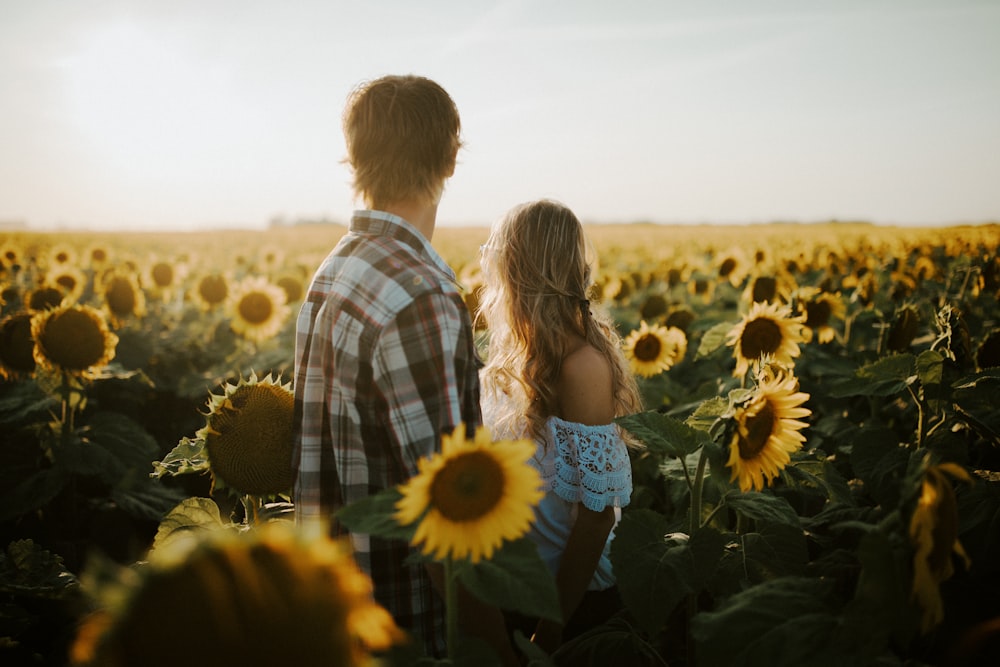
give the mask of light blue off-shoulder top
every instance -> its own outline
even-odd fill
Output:
[[[548,418],[543,438],[536,440],[536,454],[530,462],[540,473],[546,493],[535,510],[535,519],[530,535],[550,570],[555,574],[577,515],[579,503],[592,511],[601,511],[610,506],[615,508],[615,526],[619,523],[622,507],[628,506],[632,490],[632,472],[627,448],[617,424],[588,425],[567,421],[554,416]],[[588,588],[592,590],[603,590],[615,584],[615,577],[609,556],[614,534],[613,528],[604,546],[603,552]],[[491,407],[484,402],[483,410],[484,422],[496,440],[525,437],[519,434],[495,432],[491,420]]]

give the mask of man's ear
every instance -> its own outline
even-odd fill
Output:
[[[457,146],[451,157],[448,170],[446,172],[446,177],[448,178],[453,177],[457,161],[457,155],[458,149]]]

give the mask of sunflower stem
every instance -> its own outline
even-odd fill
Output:
[[[693,484],[691,487],[690,530],[690,534],[693,535],[695,531],[703,525],[701,521],[703,508],[703,499],[702,494],[705,471],[706,471],[707,457],[706,448],[702,447],[700,453]]]
[[[915,446],[918,450],[922,446],[924,437],[925,423],[925,410],[922,402],[917,394],[909,384],[907,388],[917,407],[918,411],[918,420],[916,432],[916,441]]]
[[[458,631],[458,592],[453,559],[449,556],[444,559],[444,570],[446,602],[446,630],[447,652],[448,657],[453,663],[456,658]]]

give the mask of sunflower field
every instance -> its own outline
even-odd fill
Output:
[[[631,452],[634,490],[616,532],[611,554],[625,611],[549,656],[522,644],[534,665],[988,665],[1000,652],[1000,226],[904,228],[834,223],[733,226],[594,225],[586,228],[598,260],[590,303],[614,316],[646,409],[618,421],[643,446]],[[177,547],[192,535],[258,535],[250,548],[284,554],[290,539],[263,532],[292,516],[290,463],[294,318],[312,272],[345,230],[338,225],[300,225],[253,232],[129,233],[0,233],[0,662],[7,664],[86,664],[88,643],[79,639],[96,612],[112,608],[156,554]],[[447,535],[411,523],[425,511],[401,490],[344,514],[345,524],[424,543],[427,558],[444,559],[470,589],[498,606],[543,616],[551,613],[551,584],[513,533],[503,543],[448,551]],[[456,270],[473,314],[480,280],[477,249],[487,236],[486,228],[438,228],[433,244]],[[358,605],[344,626],[375,650],[401,640],[398,628],[370,607],[357,574],[342,575]],[[199,646],[199,628],[167,622],[142,637],[151,645]],[[537,498],[530,489],[505,497],[505,512],[522,517]],[[344,556],[304,546],[343,569]],[[490,664],[458,653],[446,664]],[[350,641],[348,665],[367,658]],[[184,569],[171,570],[177,590],[183,590]],[[422,659],[399,653],[398,664]]]

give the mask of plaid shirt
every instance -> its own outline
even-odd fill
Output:
[[[402,483],[418,472],[418,460],[440,451],[441,436],[463,421],[469,430],[480,424],[478,366],[470,318],[453,272],[425,238],[403,219],[383,211],[355,211],[349,231],[317,270],[297,319],[294,380],[296,419],[294,497],[298,522],[326,520],[336,534],[346,532],[333,524],[332,514],[344,505]],[[432,588],[424,565],[403,564],[411,549],[405,542],[352,534],[356,562],[373,577],[376,600],[389,610],[399,625],[422,638],[430,655],[444,655],[443,601]]]

